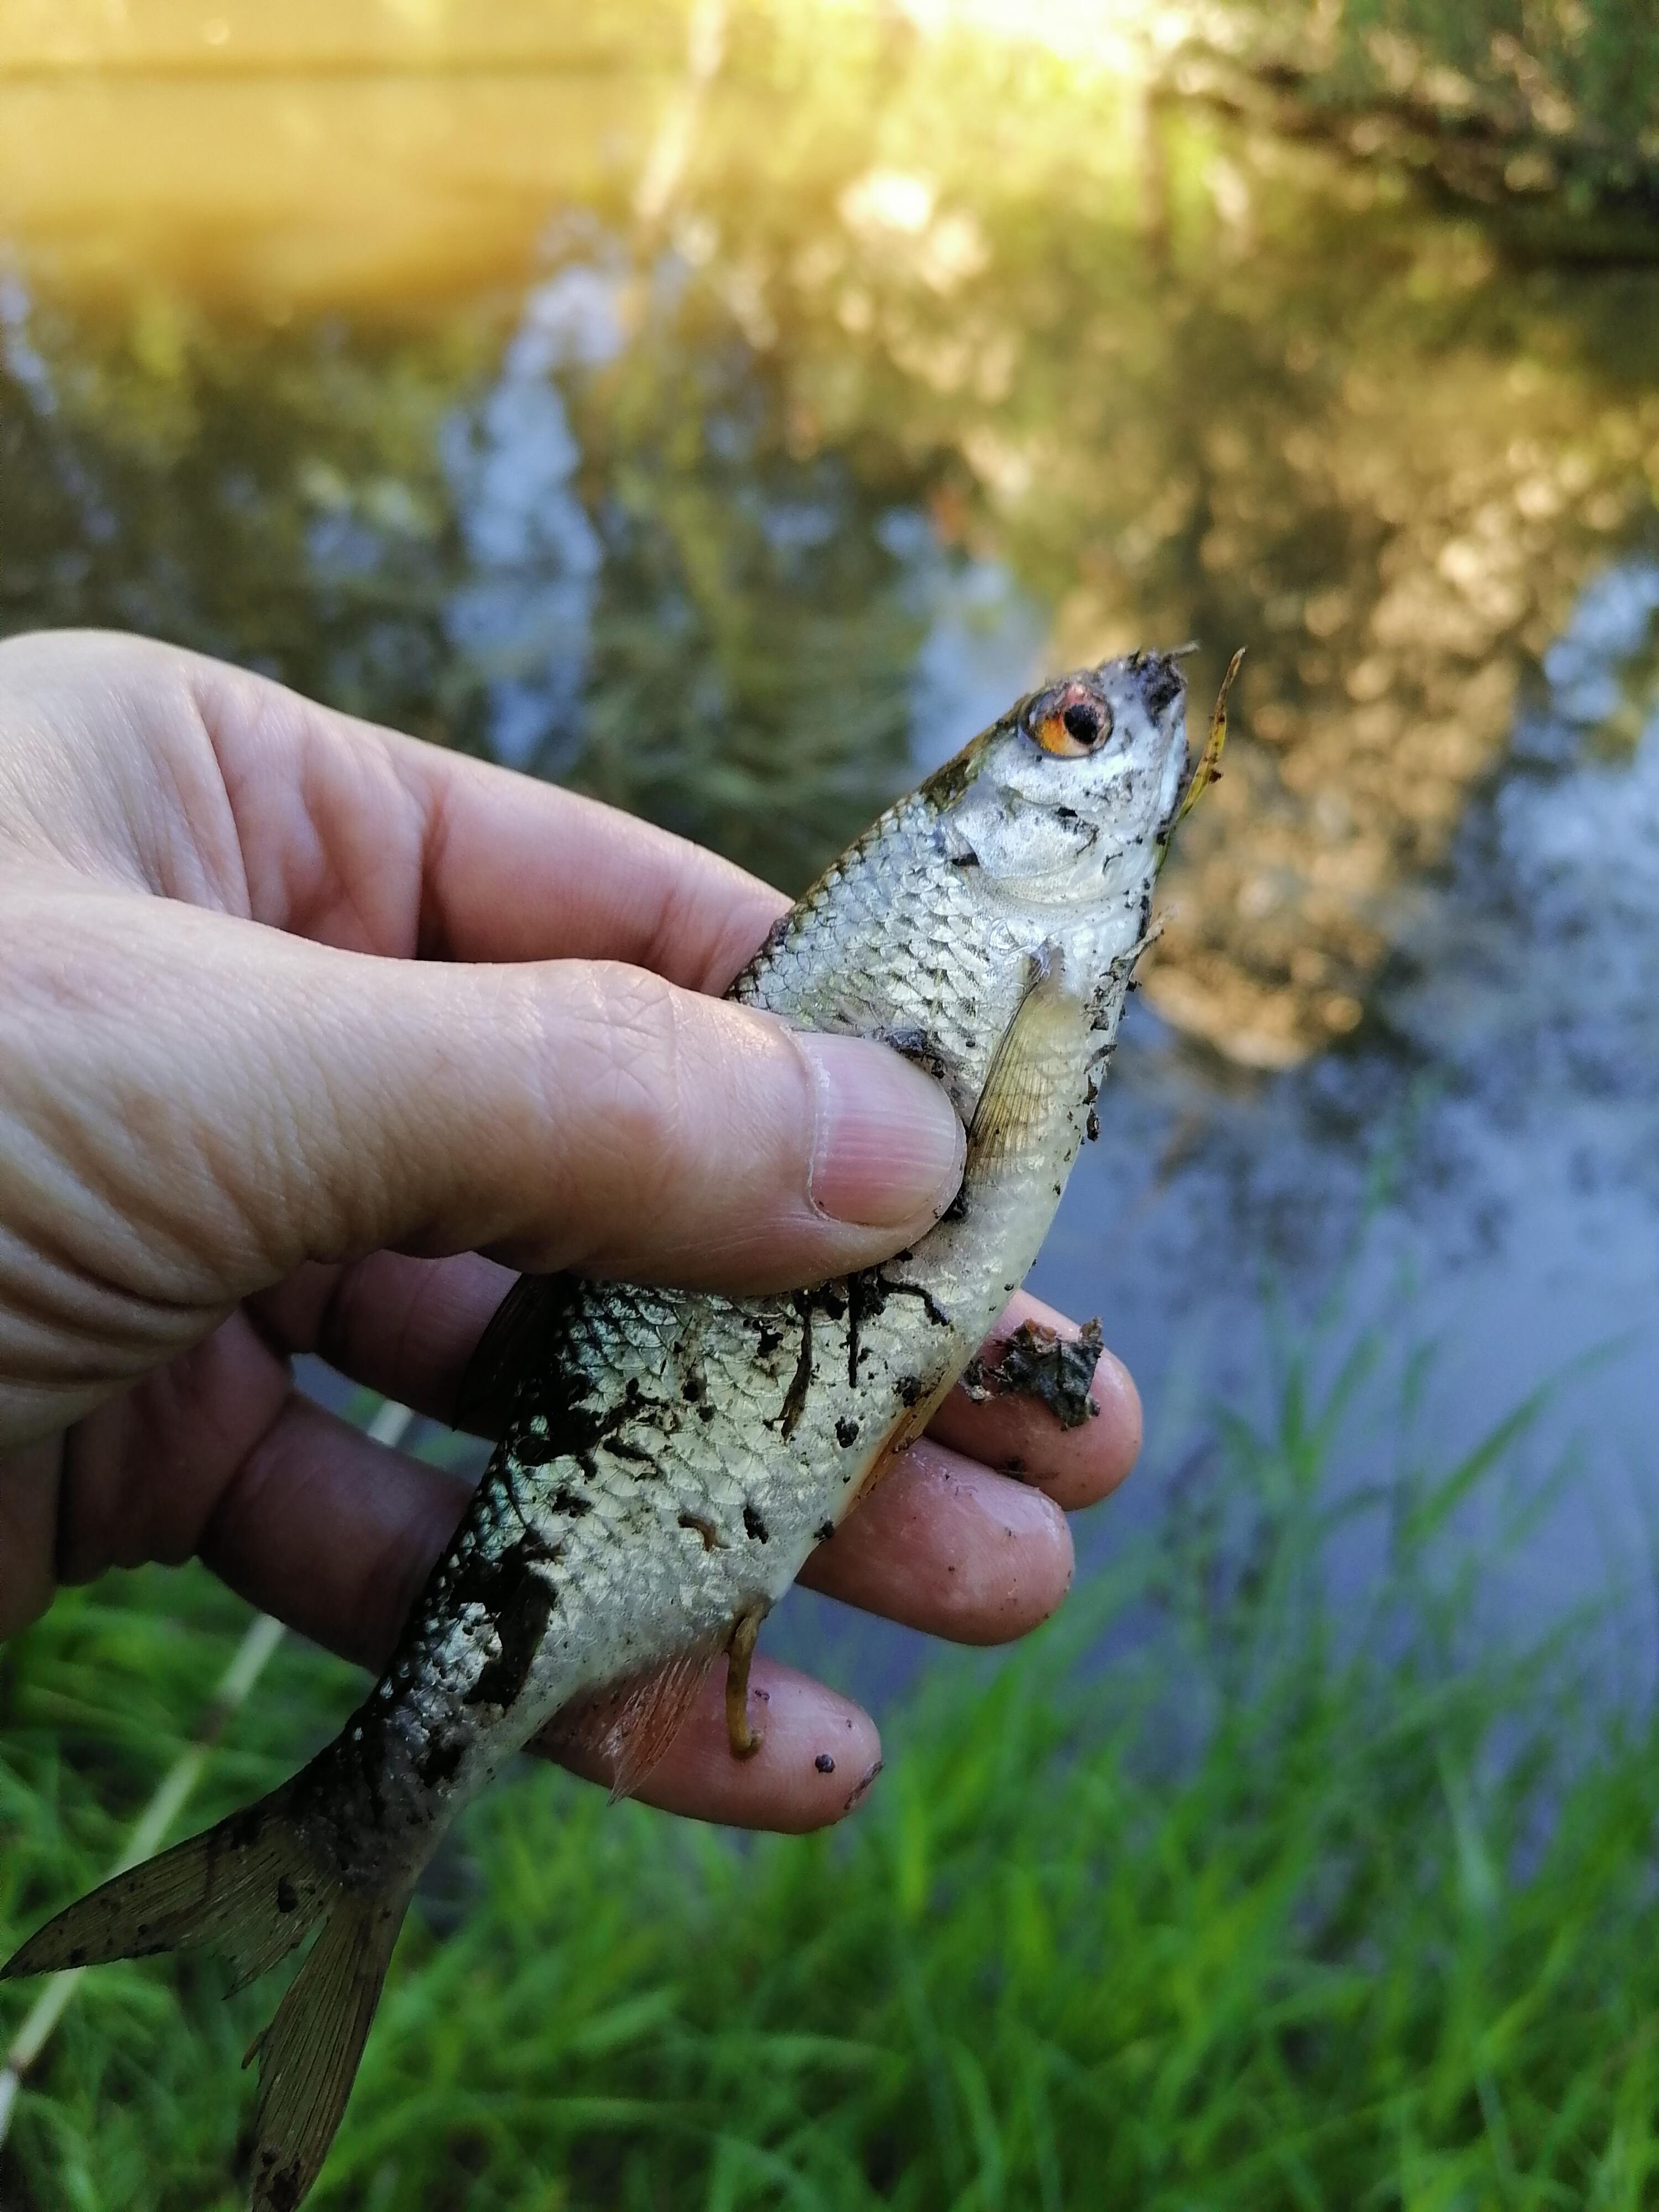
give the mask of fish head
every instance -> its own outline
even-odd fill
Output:
[[[944,831],[957,859],[975,866],[987,890],[1014,904],[1097,911],[1131,903],[1139,909],[1180,805],[1186,778],[1185,685],[1176,659],[1163,653],[1138,653],[1073,673],[1021,701],[933,780]]]

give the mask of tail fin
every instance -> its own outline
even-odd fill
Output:
[[[238,1990],[278,1962],[320,1923],[321,1934],[270,2023],[248,2054],[260,2056],[260,2087],[253,2166],[252,2212],[293,2212],[316,2177],[343,2112],[412,1886],[400,1881],[386,1895],[369,1895],[346,1889],[337,1872],[319,1861],[291,1811],[292,1782],[214,1828],[114,1877],[60,1913],[0,1968],[2,1979],[185,1948],[208,1948],[229,1962]]]
[[[60,1913],[20,1949],[0,1972],[7,1978],[185,1948],[210,1948],[232,1965],[239,1989],[285,1956],[327,1911],[338,1882],[314,1862],[289,1812],[291,1783],[207,1832],[113,1877]]]
[[[330,1911],[321,1933],[271,2021],[247,2054],[258,2056],[260,2087],[252,2166],[252,2212],[293,2212],[319,2173],[345,2109],[408,1901],[407,1889],[386,1900],[342,1896]]]

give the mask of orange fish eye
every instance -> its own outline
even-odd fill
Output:
[[[1059,757],[1081,757],[1095,750],[1110,733],[1114,724],[1110,708],[1079,685],[1068,685],[1058,696],[1042,702],[1045,709],[1030,725],[1030,734],[1045,752]]]

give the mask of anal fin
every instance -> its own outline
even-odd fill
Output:
[[[538,1745],[582,1772],[594,1772],[608,1782],[612,1802],[635,1794],[672,1745],[717,1658],[726,1649],[730,1631],[722,1627],[700,1638],[661,1667],[625,1678],[572,1700],[538,1733]]]

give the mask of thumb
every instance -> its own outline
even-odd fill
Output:
[[[883,1046],[853,1038],[793,1034],[771,1017],[674,988],[647,972],[605,962],[470,967],[383,959],[327,947],[174,902],[78,891],[39,933],[36,988],[7,992],[8,1113],[25,1124],[34,1167],[9,1194],[33,1220],[1,1224],[72,1260],[87,1279],[179,1305],[218,1306],[282,1279],[304,1259],[339,1260],[386,1245],[428,1254],[476,1247],[538,1270],[563,1267],[741,1291],[805,1283],[876,1262],[925,1232],[951,1199],[962,1172],[963,1131],[939,1086]]]
[[[334,1256],[386,1243],[428,1254],[476,1246],[525,1268],[561,1268],[735,1291],[769,1289],[821,1279],[882,1260],[931,1228],[958,1187],[966,1144],[960,1122],[939,1085],[886,1048],[859,1039],[793,1033],[773,1018],[701,995],[617,963],[562,962],[517,968],[414,968],[365,977],[352,957],[328,964],[338,1038],[310,995],[303,1016],[313,1036],[310,1096],[294,1117],[306,1157],[307,1256]]]

